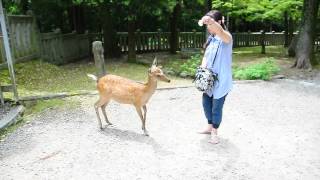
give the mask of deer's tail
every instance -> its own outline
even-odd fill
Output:
[[[97,82],[98,80],[97,76],[96,76],[92,74],[87,74],[87,76],[91,78],[93,80]]]

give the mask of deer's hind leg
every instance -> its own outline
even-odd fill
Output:
[[[112,125],[112,124],[108,119],[106,112],[106,107],[110,101],[111,100],[107,101],[104,105],[103,104],[101,108],[106,122],[108,125]]]
[[[101,120],[99,112],[99,108],[103,109],[102,108],[102,106],[106,104],[109,100],[108,98],[103,98],[99,97],[101,98],[94,104],[94,106],[96,113],[98,121],[98,122],[100,129],[103,129]]]

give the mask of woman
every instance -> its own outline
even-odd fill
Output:
[[[203,24],[207,25],[207,29],[210,35],[205,45],[205,53],[202,62],[201,66],[209,69],[214,72],[218,74],[218,80],[215,84],[212,90],[204,93],[202,99],[203,107],[205,115],[208,121],[208,126],[205,130],[199,133],[206,134],[211,134],[211,138],[209,142],[215,144],[219,143],[219,140],[217,136],[217,131],[220,125],[222,118],[222,114],[224,102],[227,95],[230,91],[232,87],[232,72],[231,68],[232,58],[232,38],[231,34],[227,31],[223,21],[223,17],[221,13],[216,10],[212,10],[205,15],[199,22],[199,25]]]

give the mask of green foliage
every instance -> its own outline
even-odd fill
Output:
[[[182,73],[186,75],[186,76],[190,76],[192,77],[195,75],[196,69],[201,63],[201,55],[199,54],[195,54],[191,56],[190,57],[190,58],[186,60],[178,59],[173,59],[168,62],[170,63],[166,63],[165,68],[168,71],[172,71],[174,74],[179,75]]]
[[[8,9],[8,14],[19,14],[20,12],[18,6],[15,4],[13,4],[9,6]]]
[[[242,68],[235,67],[233,70],[233,72],[234,78],[239,79],[251,80],[258,79],[266,80],[270,80],[271,76],[275,74],[280,71],[280,69],[275,63],[274,59],[272,58],[266,58],[264,62],[256,64],[250,65],[248,67]]]
[[[112,27],[117,31],[127,31],[127,20],[135,20],[136,28],[142,31],[155,31],[160,28],[164,31],[169,31],[169,24],[173,9],[178,2],[182,2],[182,8],[180,20],[177,27],[182,31],[190,31],[194,29],[201,31],[205,28],[197,26],[197,21],[205,13],[204,10],[207,1],[201,0],[190,0],[186,1],[178,0],[161,0],[157,1],[145,0],[123,0],[119,1],[103,0],[15,0],[5,0],[4,3],[6,10],[11,14],[20,14],[24,12],[26,8],[32,10],[37,18],[39,27],[42,32],[49,32],[59,28],[64,32],[71,32],[74,28],[75,14],[83,19],[84,28],[93,32],[99,32],[104,23],[113,24]],[[268,22],[268,23],[277,24],[280,28],[283,24],[284,11],[288,12],[289,17],[296,21],[301,17],[301,13],[303,2],[302,0],[231,0],[226,1],[222,0],[212,0],[212,5],[213,9],[218,9],[222,11],[225,16],[229,15],[230,22],[234,22],[236,27],[240,26],[244,26],[244,23],[253,22],[256,24]],[[80,11],[76,13],[72,10],[75,6],[80,7]],[[106,14],[110,15],[112,22],[106,22]],[[22,1],[26,3],[26,7],[22,5]]]
[[[200,54],[196,54],[190,57],[192,58],[189,59],[181,65],[180,65],[179,69],[179,73],[184,73],[189,76],[194,76],[196,71],[196,68],[200,65],[201,61],[201,56]]]
[[[296,20],[301,17],[301,12],[303,1],[301,0],[233,0],[232,2],[228,1],[217,0],[213,0],[212,3],[214,9],[220,9],[225,15],[226,13],[230,14],[231,18],[237,18],[244,19],[248,21],[256,21],[254,20],[263,21],[268,20],[274,22],[276,21],[282,23],[283,15],[286,10],[291,18],[292,17],[295,21]]]

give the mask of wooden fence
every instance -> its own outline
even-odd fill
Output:
[[[257,46],[261,46],[262,38],[264,38],[264,44],[267,46],[284,45],[285,37],[284,33],[282,32],[266,32],[264,36],[263,37],[261,32],[256,32],[250,33],[252,32],[248,32],[246,33],[232,33],[233,39],[233,46],[236,47],[244,47]]]
[[[62,64],[70,62],[76,60],[84,58],[89,56],[90,52],[89,46],[90,48],[89,35],[87,34],[79,34],[73,33],[63,34],[59,31],[55,31],[57,32],[47,33],[43,33],[40,35],[41,43],[41,58],[51,63],[56,64]]]
[[[39,54],[39,43],[37,34],[37,29],[35,23],[35,19],[31,16],[25,15],[21,16],[17,15],[11,15],[6,17],[8,22],[7,21],[9,31],[10,43],[14,62],[19,61],[28,60],[37,57]],[[1,56],[0,63],[5,63],[4,59],[5,59],[4,49],[3,44],[3,38],[1,34],[0,37],[0,50]]]
[[[136,45],[136,51],[139,53],[149,52],[166,51],[170,49],[170,45],[169,41],[170,37],[170,32],[160,32],[162,31],[154,32],[141,32],[137,31],[135,35]],[[202,48],[205,41],[205,32],[179,32],[179,49],[196,48]],[[252,33],[232,33],[233,39],[233,46],[238,47],[261,46],[262,34],[261,32],[256,32]],[[266,46],[279,45],[284,45],[284,33],[267,32],[264,36],[264,42]],[[118,45],[120,48],[121,52],[126,53],[128,50],[128,32],[117,32],[118,40]],[[103,41],[101,34],[96,33],[91,35],[93,39]]]

